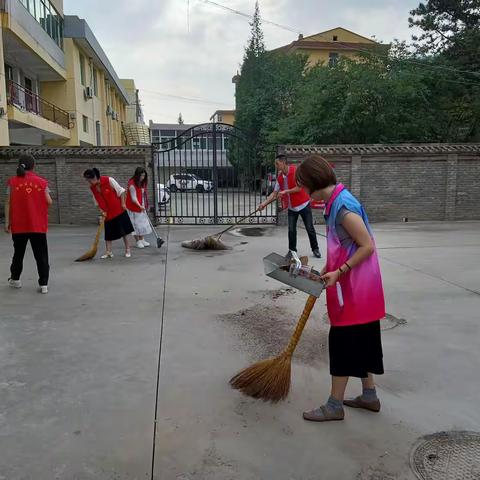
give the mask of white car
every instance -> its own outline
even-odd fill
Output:
[[[158,205],[160,206],[168,204],[170,200],[170,193],[168,188],[166,188],[164,184],[158,183],[157,186],[157,191]]]
[[[175,174],[171,175],[167,185],[171,192],[174,193],[178,191],[196,191],[201,193],[205,192],[209,192],[213,190],[213,183],[210,181],[201,179],[194,174],[185,173],[183,174]]]

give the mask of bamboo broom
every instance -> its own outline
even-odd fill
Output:
[[[182,242],[181,246],[188,249],[201,250],[230,250],[231,248],[221,241],[221,236],[252,216],[259,210],[257,208],[256,210],[245,216],[219,233],[202,238]]]
[[[230,385],[235,389],[239,390],[244,394],[251,397],[275,403],[286,398],[289,393],[291,381],[291,364],[292,356],[296,348],[308,319],[317,299],[315,296],[309,295],[302,314],[297,324],[294,332],[287,347],[278,357],[261,361],[241,371],[230,380]]]
[[[80,257],[75,260],[77,262],[81,262],[93,259],[96,255],[98,249],[98,245],[100,240],[100,235],[103,229],[105,217],[103,216],[102,216],[94,241],[91,248],[84,254]]]

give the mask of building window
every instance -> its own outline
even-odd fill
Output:
[[[5,65],[5,71],[6,79],[12,81],[13,81],[13,69],[10,65],[6,64]]]
[[[23,5],[42,27],[45,31],[55,42],[59,47],[63,49],[63,27],[64,23],[63,19],[56,10],[52,3],[48,0],[20,0]]]
[[[338,41],[338,36],[334,35],[333,37],[333,41]]]
[[[176,139],[177,134],[176,130],[161,130],[160,133],[160,143],[162,143],[162,149],[165,150],[176,148],[175,137]]]
[[[88,133],[89,129],[88,131],[88,117],[84,115],[83,116],[83,131],[86,133]]]
[[[223,116],[220,114],[218,114],[217,119],[218,122],[223,122]]]
[[[97,98],[98,96],[98,84],[97,71],[94,67],[93,69],[93,88],[94,94]]]
[[[329,55],[329,66],[332,67],[336,65],[338,63],[339,59],[339,54],[335,52],[330,52]]]
[[[152,129],[152,143],[159,143],[160,141],[160,131],[157,129]]]
[[[101,126],[100,121],[96,121],[96,125],[95,123],[96,129],[96,138],[97,146],[101,146]]]
[[[80,53],[79,57],[80,61],[80,76],[81,84],[84,86],[86,86],[85,73],[85,59],[84,55]]]

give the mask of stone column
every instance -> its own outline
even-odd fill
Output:
[[[70,179],[68,176],[66,160],[65,158],[55,158],[56,177],[57,197],[57,203],[59,223],[62,224],[67,224],[71,222],[70,207]]]
[[[353,155],[351,161],[351,187],[350,189],[352,194],[360,200],[361,194],[361,177],[362,161],[362,157],[358,155]]]
[[[458,154],[449,154],[447,160],[447,171],[445,199],[445,220],[454,220],[456,217],[456,207],[457,185],[458,161]]]

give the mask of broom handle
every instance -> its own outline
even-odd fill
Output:
[[[102,219],[100,220],[100,224],[97,230],[96,236],[94,242],[94,247],[98,247],[99,242],[100,238],[100,235],[103,229],[104,225],[105,218],[102,214]]]
[[[317,298],[311,294],[308,298],[301,316],[298,322],[295,330],[293,334],[287,347],[284,352],[290,356],[292,355],[298,343],[307,321],[316,302]]]
[[[220,232],[214,235],[216,237],[219,239],[222,235],[244,221],[252,216],[256,213],[257,213],[258,209],[257,209],[246,216],[242,218],[232,225]]]
[[[158,240],[159,238],[158,234],[154,227],[152,222],[148,214],[148,213],[145,212],[146,215],[148,219],[149,223],[149,224],[156,239]]]

